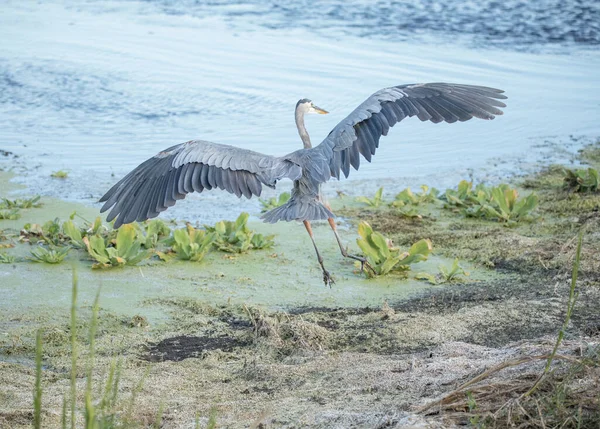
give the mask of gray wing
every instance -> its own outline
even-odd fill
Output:
[[[225,190],[238,196],[249,197],[261,194],[263,184],[272,187],[282,178],[287,177],[295,181],[302,175],[301,167],[285,159],[274,157],[236,147],[203,141],[190,141],[166,149],[139,165],[110,189],[99,201],[105,203],[101,209],[102,213],[112,208],[107,217],[108,222],[115,219],[114,228],[135,221],[141,221],[154,217],[174,204],[177,200],[185,198],[186,194],[216,188]]]
[[[383,89],[372,95],[334,128],[323,142],[312,150],[318,150],[328,159],[331,175],[339,179],[341,170],[347,178],[351,166],[358,170],[360,163],[360,153],[369,163],[379,144],[380,137],[387,134],[390,128],[407,117],[417,116],[421,121],[446,122],[466,121],[474,117],[489,120],[504,113],[497,108],[507,106],[498,99],[506,99],[502,90],[479,86],[444,83],[428,83],[402,85]]]

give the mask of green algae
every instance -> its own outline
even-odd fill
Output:
[[[434,255],[415,270],[437,275],[439,265],[450,266],[457,256],[470,275],[468,283],[437,286],[401,276],[384,276],[369,280],[361,276],[352,262],[342,258],[328,225],[314,225],[314,232],[326,265],[338,282],[331,289],[323,287],[310,240],[301,225],[250,223],[251,228],[262,234],[276,234],[274,248],[241,255],[212,252],[200,263],[146,261],[141,266],[103,272],[90,270],[91,262],[71,255],[67,259],[79,267],[81,324],[77,333],[87,332],[94,296],[101,287],[101,308],[98,318],[95,377],[102,378],[115,355],[123,357],[122,388],[134,389],[142,372],[147,372],[146,388],[140,389],[134,420],[152,423],[163,398],[167,398],[164,416],[178,426],[189,425],[196,409],[206,416],[214,403],[223,425],[249,421],[247,413],[269,407],[277,422],[296,424],[309,409],[312,414],[326,408],[363,411],[374,406],[409,408],[416,400],[436,394],[429,387],[413,390],[410,374],[418,372],[424,357],[453,341],[498,349],[510,342],[554,332],[563,319],[565,285],[576,245],[573,238],[581,228],[586,228],[582,257],[581,294],[569,334],[575,336],[594,332],[597,315],[600,237],[597,193],[577,196],[562,189],[562,179],[550,170],[517,183],[521,188],[532,186],[539,196],[539,220],[510,227],[478,219],[465,219],[434,204],[419,205],[419,210],[428,213],[421,219],[402,216],[388,208],[360,209],[346,198],[331,201],[341,218],[340,233],[352,252],[356,251],[354,225],[360,220],[369,221],[374,228],[391,236],[397,246],[406,246],[426,237],[433,242]],[[8,419],[14,427],[26,427],[31,420],[16,411],[30,406],[35,333],[40,326],[44,328],[45,373],[41,383],[48,391],[49,409],[60,410],[60,401],[51,395],[66,386],[66,369],[70,367],[68,308],[71,294],[71,265],[43,266],[30,263],[0,264],[4,300],[0,304],[0,381],[10,387],[1,397],[0,422]],[[17,231],[24,222],[40,222],[57,216],[51,199],[43,199],[45,206],[28,212],[10,227]],[[62,220],[75,210],[92,220],[97,212],[73,203],[56,202]],[[30,245],[17,244],[10,254],[26,255]],[[78,334],[78,350],[85,350],[88,338]],[[390,386],[379,381],[391,378],[399,380]],[[587,150],[586,159],[595,160],[594,150]],[[77,376],[85,375],[85,366],[78,366]]]

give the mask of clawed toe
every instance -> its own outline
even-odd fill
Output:
[[[336,283],[335,282],[333,278],[332,278],[330,274],[327,270],[323,270],[323,279],[325,286],[329,286],[331,288],[332,285]]]

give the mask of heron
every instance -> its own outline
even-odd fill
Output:
[[[143,221],[157,216],[190,193],[221,189],[240,197],[260,196],[264,185],[274,189],[277,182],[285,178],[294,181],[290,199],[284,204],[265,213],[261,219],[268,223],[299,221],[303,223],[312,242],[323,276],[324,285],[330,286],[335,281],[325,266],[314,237],[311,222],[325,220],[329,223],[343,256],[359,261],[362,269],[368,264],[365,258],[348,253],[338,233],[334,215],[322,195],[320,186],[332,178],[349,177],[350,167],[358,171],[362,157],[370,163],[379,145],[380,137],[387,135],[390,128],[407,117],[415,116],[422,121],[455,123],[477,118],[490,120],[503,113],[505,95],[503,90],[481,86],[447,83],[420,83],[389,87],[375,92],[332,129],[321,143],[313,147],[304,122],[305,115],[310,113],[325,114],[329,113],[308,99],[298,100],[295,110],[295,121],[303,148],[282,156],[272,156],[238,147],[201,140],[193,140],[172,146],[158,153],[138,166],[116,183],[99,201],[104,203],[100,212],[110,211],[106,221],[114,221],[114,228],[136,221]]]

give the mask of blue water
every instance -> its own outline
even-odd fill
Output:
[[[383,184],[388,191],[424,182],[441,187],[450,186],[469,174],[481,179],[503,177],[548,156],[564,156],[555,148],[573,150],[600,135],[600,7],[598,2],[521,1],[435,2],[336,1],[315,2],[167,1],[92,1],[4,2],[0,7],[0,148],[19,157],[0,157],[0,167],[13,169],[32,192],[93,204],[107,188],[139,163],[170,145],[196,138],[240,146],[265,153],[281,155],[301,147],[292,114],[297,100],[306,96],[332,114],[309,117],[306,123],[314,143],[319,143],[332,127],[370,94],[383,87],[412,82],[445,81],[485,85],[505,89],[509,99],[505,115],[489,121],[434,125],[413,119],[401,122],[384,138],[371,166],[365,163],[345,181],[331,184],[325,191],[333,196],[338,189],[349,193],[370,192]],[[257,211],[257,203],[217,192],[190,196],[165,215],[207,221],[234,216],[241,210]],[[48,179],[51,172],[61,169],[70,171],[66,181]],[[282,182],[277,190],[287,190],[289,182]]]

